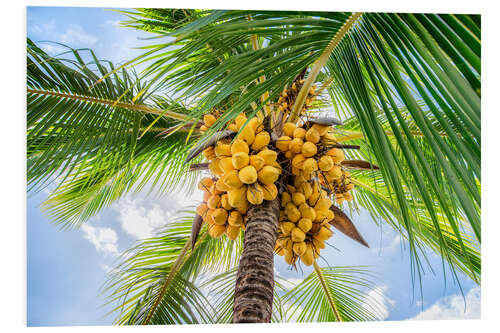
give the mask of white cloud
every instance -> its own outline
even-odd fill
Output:
[[[45,23],[38,25],[32,25],[28,24],[28,28],[33,32],[39,34],[47,34],[52,32],[55,30],[56,24],[54,19],[53,19],[47,23]]]
[[[109,26],[117,28],[121,27],[120,26],[120,20],[108,20],[103,23],[99,24],[99,26],[104,28]]]
[[[434,304],[416,316],[408,320],[442,320],[465,319],[480,319],[481,315],[481,292],[480,287],[473,287],[467,294],[465,298],[465,305],[462,295],[455,295],[443,297]]]
[[[390,298],[386,295],[388,288],[385,284],[374,288],[367,292],[367,296],[366,301],[363,305],[365,309],[377,315],[378,319],[382,320],[386,319],[389,315],[391,309],[395,306],[395,301]]]
[[[97,37],[90,34],[85,31],[80,25],[74,24],[70,24],[67,29],[65,33],[60,36],[60,39],[63,44],[67,44],[80,43],[86,45],[92,45],[96,43]]]
[[[118,251],[117,246],[118,237],[115,231],[108,227],[95,227],[86,222],[81,228],[82,232],[84,233],[83,237],[91,242],[95,247],[98,252],[102,252],[106,254],[118,255]]]

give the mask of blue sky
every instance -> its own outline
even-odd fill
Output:
[[[175,211],[200,199],[199,193],[191,196],[181,193],[170,193],[160,199],[146,198],[142,195],[125,197],[92,219],[78,230],[60,231],[39,208],[49,192],[42,192],[27,199],[27,312],[28,326],[81,325],[96,325],[111,324],[113,316],[103,317],[110,307],[103,306],[104,299],[100,294],[107,273],[119,253],[127,249],[138,239],[152,235],[154,229],[166,222],[174,215]],[[444,284],[440,258],[430,252],[429,258],[435,274],[427,269],[423,278],[424,298],[422,304],[417,286],[414,291],[410,276],[409,253],[397,234],[387,227],[378,227],[365,212],[351,216],[371,248],[366,249],[337,232],[331,242],[340,250],[328,249],[325,258],[329,265],[368,265],[377,276],[376,291],[383,294],[383,320],[477,318],[480,314],[480,288],[467,277],[460,275],[463,289],[468,301],[465,313],[459,287],[450,279]],[[57,41],[75,48],[92,48],[99,58],[110,60],[117,64],[129,59],[142,52],[131,48],[147,44],[139,39],[150,35],[132,29],[119,27],[118,22],[127,18],[123,15],[105,8],[27,7],[27,36],[36,42],[47,40]],[[282,258],[276,258],[276,267],[278,274],[293,280],[304,278],[311,271],[298,272],[290,271]],[[62,51],[62,47],[49,43],[39,43],[49,54],[56,54]]]

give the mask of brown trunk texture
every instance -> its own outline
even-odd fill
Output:
[[[272,201],[264,201],[262,205],[255,206],[251,207],[247,213],[247,221],[244,240],[244,247],[240,260],[236,282],[234,298],[233,323],[269,323],[271,320],[274,286],[274,250],[277,234],[277,230],[279,215],[279,202],[278,198]]]

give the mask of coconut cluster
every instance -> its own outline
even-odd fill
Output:
[[[304,83],[304,79],[296,79],[292,84],[287,87],[281,92],[278,100],[277,105],[278,112],[282,112],[286,115],[290,113],[297,96]],[[309,90],[303,107],[300,114],[304,114],[311,105],[317,95],[315,86],[312,86]]]
[[[289,163],[288,165],[291,172],[290,181],[293,185],[287,185],[287,190],[282,193],[281,202],[282,210],[280,214],[277,243],[275,249],[278,255],[284,256],[286,263],[293,265],[299,258],[306,265],[311,265],[320,254],[320,250],[325,247],[325,243],[333,234],[328,223],[334,219],[334,212],[330,209],[334,201],[353,200],[348,191],[353,188],[353,184],[349,182],[349,174],[343,170],[341,163],[345,158],[342,150],[332,147],[335,142],[332,127],[318,124],[313,124],[308,127],[309,123],[305,123],[299,126],[293,123],[285,123],[283,127],[283,135],[277,141],[276,146],[285,156]]]
[[[209,234],[216,239],[225,233],[229,239],[235,239],[239,233],[239,228],[244,228],[248,206],[262,204],[264,200],[274,200],[278,194],[278,189],[275,184],[281,173],[281,166],[277,161],[278,153],[269,148],[270,140],[270,133],[264,129],[262,118],[256,117],[249,119],[243,114],[236,116],[235,121],[227,125],[227,129],[241,131],[237,137],[233,139],[229,137],[219,140],[216,144],[205,149],[202,154],[209,160],[208,168],[215,177],[202,179],[199,184],[199,188],[205,192],[204,200],[198,208],[198,213],[209,226]],[[204,120],[204,125],[207,129],[215,123],[212,115],[205,115]]]

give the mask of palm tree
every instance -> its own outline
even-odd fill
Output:
[[[426,260],[424,248],[431,248],[454,273],[461,271],[479,284],[481,271],[480,256],[481,231],[480,226],[480,94],[480,17],[474,15],[300,12],[279,11],[142,9],[125,13],[130,19],[123,26],[148,31],[154,36],[144,54],[118,67],[97,58],[91,50],[73,50],[52,58],[28,39],[27,76],[27,141],[29,190],[35,192],[54,182],[59,185],[44,205],[55,222],[66,228],[77,227],[127,193],[148,188],[162,194],[174,188],[192,188],[206,164],[192,151],[207,147],[205,138],[214,136],[243,111],[250,118],[262,112],[280,117],[283,111],[273,109],[283,90],[300,81],[300,88],[290,105],[290,121],[297,121],[305,104],[307,118],[317,112],[342,119],[343,125],[336,129],[337,141],[350,161],[341,167],[350,169],[355,188],[350,209],[364,208],[387,223],[408,242],[413,279],[417,281]],[[314,261],[314,273],[289,290],[274,272],[274,256],[281,196],[249,208],[245,229],[234,241],[209,237],[209,229],[194,212],[184,212],[178,221],[171,222],[153,238],[144,240],[125,253],[106,286],[110,302],[118,302],[118,324],[151,324],[235,322],[314,321],[374,320],[378,309],[362,306],[368,300],[362,289],[370,286],[371,274],[361,267],[321,267]],[[337,207],[333,226],[360,242],[364,242],[349,218]],[[219,110],[220,116],[206,132],[199,130],[204,115]],[[306,99],[313,84],[321,92],[310,108]],[[148,65],[139,76],[132,69],[139,62]],[[280,126],[272,129],[279,136]]]

